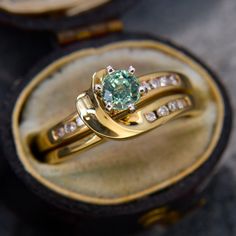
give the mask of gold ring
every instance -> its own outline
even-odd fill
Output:
[[[167,71],[151,73],[138,78],[134,75],[135,71],[134,67],[130,66],[128,70],[115,70],[110,66],[93,74],[91,87],[77,97],[76,104],[77,111],[56,124],[30,137],[33,146],[39,155],[41,160],[48,163],[53,164],[60,163],[72,158],[72,154],[91,148],[94,145],[109,139],[126,139],[131,138],[158,127],[178,117],[193,115],[197,112],[196,99],[189,78],[180,73]]]

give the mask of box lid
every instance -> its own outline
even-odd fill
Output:
[[[117,18],[134,4],[134,0],[128,0],[124,1],[118,0],[99,0],[90,2],[90,4],[85,4],[86,1],[79,0],[75,0],[65,1],[61,0],[56,3],[52,4],[45,4],[48,2],[44,0],[44,4],[39,0],[33,4],[23,1],[16,3],[12,3],[11,1],[5,0],[6,1],[1,1],[0,6],[1,10],[0,15],[0,23],[14,26],[20,28],[30,30],[37,30],[58,31],[90,25],[97,23],[102,22],[108,21],[112,19]],[[38,7],[32,7],[38,5]]]

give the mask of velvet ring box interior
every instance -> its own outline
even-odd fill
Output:
[[[89,217],[100,220],[105,223],[107,219],[116,219],[113,223],[120,226],[124,218],[127,223],[127,216],[136,225],[150,221],[147,214],[152,210],[164,207],[168,207],[186,197],[200,191],[219,160],[228,140],[231,124],[231,111],[228,100],[223,87],[213,73],[203,64],[189,53],[167,41],[146,36],[122,34],[118,34],[101,39],[84,42],[69,48],[64,49],[54,54],[35,68],[24,81],[15,87],[5,108],[7,112],[1,125],[5,156],[11,164],[12,168],[27,185],[31,189],[41,198],[51,204],[65,215],[70,214],[82,219]],[[57,165],[52,165],[41,162],[34,156],[28,141],[28,136],[62,119],[75,110],[75,100],[77,95],[89,87],[92,73],[110,64],[116,68],[126,68],[132,64],[136,69],[136,76],[160,70],[167,70],[176,71],[186,74],[190,79],[204,106],[204,111],[198,116],[190,118],[181,118],[136,138],[123,141],[109,141],[94,147],[78,155],[74,153],[74,159]]]

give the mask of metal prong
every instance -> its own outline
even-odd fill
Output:
[[[139,89],[139,93],[142,95],[146,93],[146,89],[145,86],[140,86]]]
[[[110,66],[107,66],[106,71],[107,69],[108,74],[110,74],[114,72],[115,71],[112,66],[108,65]]]
[[[134,112],[136,109],[135,105],[134,104],[130,104],[128,107],[128,108],[130,112]]]
[[[135,72],[135,68],[132,66],[130,66],[128,70],[130,74],[134,74]]]
[[[113,107],[114,106],[110,103],[107,103],[106,106],[105,106],[108,111],[111,111]]]
[[[102,85],[100,84],[95,84],[95,91],[100,93],[102,90]]]

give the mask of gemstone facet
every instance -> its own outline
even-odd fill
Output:
[[[170,83],[173,85],[178,85],[178,82],[175,75],[170,75],[169,78]]]
[[[61,138],[65,135],[65,131],[63,127],[58,128],[55,133],[55,134],[57,138]]]
[[[107,104],[112,104],[112,109],[117,110],[123,110],[128,109],[131,104],[135,104],[140,99],[140,95],[139,90],[140,84],[138,80],[134,75],[129,72],[125,70],[117,70],[107,75],[103,78],[102,87],[103,87],[102,94],[103,101]]]
[[[178,105],[177,101],[173,100],[175,101],[172,101],[168,103],[168,107],[171,112],[173,112],[177,110],[178,110]]]
[[[64,128],[66,133],[70,133],[75,131],[77,127],[76,128],[76,123],[75,122],[72,122],[65,124]]]
[[[165,76],[164,76],[160,78],[160,86],[164,87],[168,85],[169,83],[169,81],[167,77]]]
[[[148,122],[152,122],[156,120],[157,118],[155,113],[153,112],[149,112],[145,114],[145,118],[146,118]]]
[[[181,99],[180,98],[177,102],[178,108],[181,109],[185,108],[186,106],[187,105],[185,100]]]
[[[154,89],[157,88],[159,85],[159,80],[156,79],[152,79],[151,81],[150,79],[150,83],[153,89],[154,87]]]
[[[170,112],[169,111],[168,107],[164,105],[162,106],[161,107],[157,109],[157,113],[159,117],[161,117],[169,115]]]

